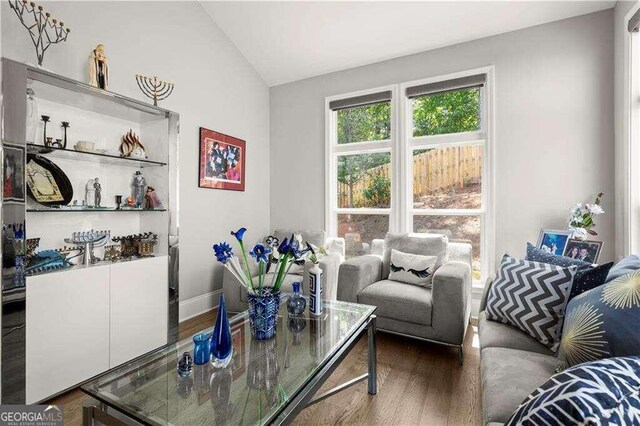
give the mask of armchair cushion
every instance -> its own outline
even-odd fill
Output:
[[[357,301],[361,303],[375,306],[378,308],[376,312],[379,316],[427,326],[431,325],[432,303],[431,290],[422,287],[390,280],[382,280],[366,287],[358,294]]]
[[[395,249],[404,253],[433,256],[437,256],[437,261],[434,270],[435,270],[448,260],[448,240],[446,236],[437,234],[419,234],[397,233],[387,233],[384,244],[383,263],[382,278],[386,279],[389,277],[390,269],[391,250]]]
[[[357,303],[357,296],[361,290],[381,279],[382,258],[376,256],[366,255],[349,259],[342,263],[339,270],[337,296],[338,300]]]

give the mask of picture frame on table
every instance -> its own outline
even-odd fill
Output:
[[[596,264],[600,255],[602,249],[603,241],[570,239],[567,244],[563,253],[564,256],[574,259],[582,260],[589,263]]]
[[[555,255],[562,255],[572,234],[572,231],[561,230],[541,229],[538,240],[537,245],[538,248],[548,253]]]
[[[221,189],[226,190],[245,191],[245,183],[246,142],[241,139],[208,129],[200,127],[199,139],[199,175],[198,184],[200,188]]]

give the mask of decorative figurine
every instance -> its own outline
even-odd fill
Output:
[[[38,106],[34,90],[31,88],[27,88],[26,92],[27,94],[27,122],[26,141],[29,143],[36,143],[36,139],[37,131],[39,123]]]
[[[136,203],[136,201],[134,197],[132,196],[128,196],[125,201],[127,206],[130,207],[135,207]]]
[[[138,257],[153,257],[153,247],[157,244],[158,236],[159,235],[149,232],[142,234],[130,235],[126,236],[114,237],[112,241],[120,243],[120,258],[128,259],[135,256]]]
[[[94,180],[93,186],[95,193],[95,207],[101,207],[101,192],[102,190],[100,182],[98,177],[97,176]]]
[[[105,260],[109,260],[113,262],[119,260],[121,257],[121,246],[116,244],[112,244],[112,245],[105,246],[104,253],[104,258]]]
[[[92,50],[89,60],[89,83],[91,86],[106,90],[108,86],[109,75],[107,59],[103,44],[98,44],[95,49]]]
[[[146,181],[141,171],[136,171],[132,183],[132,195],[135,200],[135,207],[140,208],[143,206],[145,193]]]
[[[119,149],[121,157],[130,158],[134,158],[143,159],[147,158],[146,151],[144,147],[140,141],[139,137],[131,130],[123,136]]]
[[[93,179],[89,179],[85,186],[85,206],[89,207],[93,207],[96,200],[94,182],[96,181]]]
[[[33,1],[29,2],[25,0],[9,0],[9,6],[16,14],[21,23],[28,31],[35,48],[38,62],[38,66],[42,66],[44,54],[50,46],[66,40],[71,29],[64,28],[63,22],[51,17],[50,13],[44,11],[43,6],[37,6]]]
[[[70,126],[70,123],[66,121],[62,121],[61,124],[64,130],[63,131],[63,142],[61,146],[62,149],[66,149],[67,147],[67,130]]]
[[[46,130],[47,124],[50,120],[50,117],[42,114],[41,119],[44,123],[43,138],[43,143],[46,147],[47,145],[47,134]],[[48,139],[51,140],[51,138]]]
[[[122,195],[117,195],[115,196],[116,210],[121,210],[122,199]]]
[[[146,190],[145,199],[145,203],[144,207],[147,209],[162,209],[163,206],[158,196],[155,191],[154,187],[148,186]]]
[[[55,142],[52,143],[52,146],[56,148],[62,149],[62,139],[55,139]]]
[[[174,88],[174,84],[159,80],[155,76],[152,78],[137,74],[136,77],[136,81],[143,94],[154,101],[154,106],[158,106],[158,100],[164,100],[170,96]]]

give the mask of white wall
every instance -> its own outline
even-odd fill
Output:
[[[613,10],[592,14],[526,29],[278,86],[270,88],[271,227],[324,227],[324,116],[324,98],[328,96],[446,74],[495,64],[496,164],[495,209],[497,228],[496,241],[498,258],[503,251],[522,256],[527,241],[536,242],[540,228],[565,228],[569,210],[577,201],[585,201],[600,191],[605,192],[604,207],[608,213],[597,220],[599,237],[605,242],[601,260],[612,259],[614,250],[613,132]]]
[[[146,100],[137,87],[134,78],[135,73],[154,75],[177,84],[174,93],[160,105],[181,114],[179,187],[180,215],[180,283],[181,317],[191,315],[218,303],[210,293],[221,288],[222,269],[216,265],[211,248],[213,243],[230,237],[229,231],[244,225],[250,228],[251,236],[263,236],[268,231],[269,195],[268,183],[269,115],[268,87],[197,2],[48,2],[43,5],[71,29],[68,41],[51,47],[45,55],[44,66],[57,73],[87,82],[87,58],[97,43],[105,44],[110,67],[110,90],[132,97]],[[247,141],[246,192],[198,189],[198,137],[199,125],[241,138]],[[35,62],[35,53],[27,33],[4,0],[2,4],[2,47],[4,56],[20,61]]]

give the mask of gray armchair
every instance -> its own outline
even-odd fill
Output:
[[[319,258],[319,266],[322,270],[324,279],[323,298],[329,300],[336,300],[339,267],[345,256],[345,246],[343,238],[328,238],[323,230],[317,231],[303,231],[277,230],[272,234],[281,241],[286,237],[290,237],[292,233],[301,234],[304,241],[309,243],[316,247],[325,247],[327,254]],[[226,306],[229,312],[240,312],[248,309],[246,291],[230,271],[224,268],[223,281],[223,290]],[[309,294],[308,271],[311,266],[310,262],[306,262],[303,268],[288,274],[284,280],[281,291],[287,293],[292,293],[292,283],[296,281],[302,282],[302,290],[305,295]],[[257,265],[250,261],[250,271],[254,277],[258,275]],[[270,284],[273,273],[265,275],[265,283]]]
[[[462,365],[462,347],[470,316],[471,304],[471,245],[466,243],[449,243],[445,236],[430,234],[390,234],[383,240],[374,240],[372,247],[374,254],[349,259],[340,265],[338,285],[338,300],[369,304],[377,307],[377,325],[379,330],[425,340],[458,348],[458,360]],[[442,256],[442,264],[433,275],[431,288],[423,287],[389,280],[390,251],[394,249],[413,254],[434,255],[434,244],[447,247]]]

